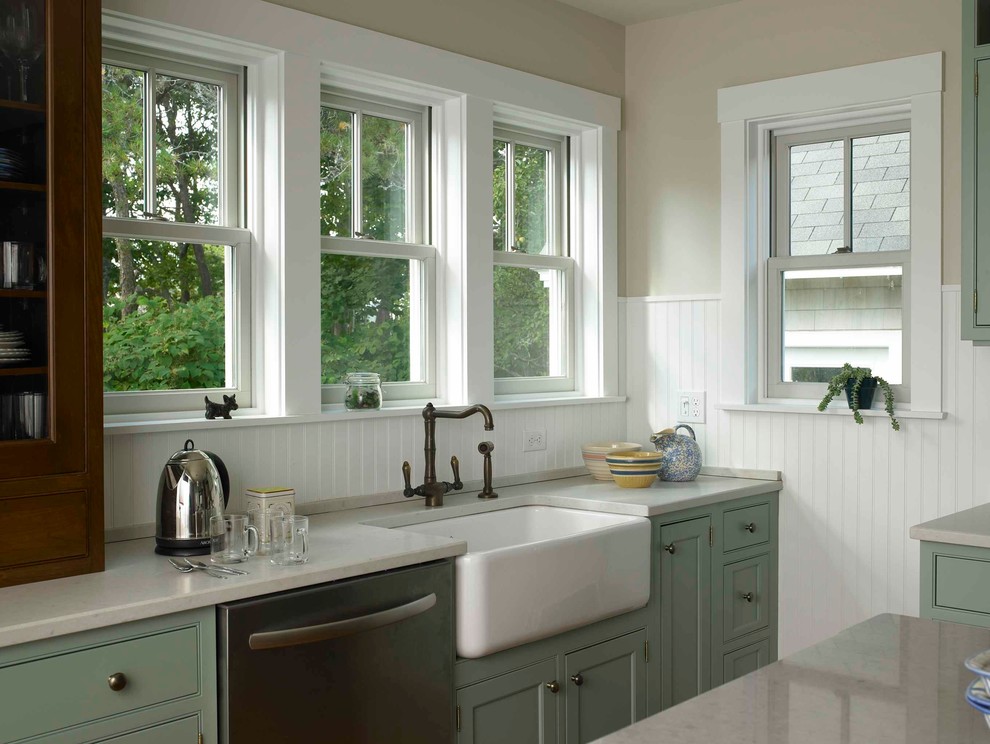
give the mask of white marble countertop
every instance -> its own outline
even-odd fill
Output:
[[[963,667],[964,659],[990,646],[990,629],[887,614],[858,624],[827,640],[599,740],[600,744],[641,744],[663,742],[682,744],[711,744],[718,741],[741,744],[973,744],[990,742],[990,731],[982,715],[967,705],[963,693],[975,676]]]
[[[952,514],[911,527],[909,533],[911,538],[927,541],[990,548],[990,504],[986,504]]]
[[[474,493],[447,495],[445,506],[427,510],[420,499],[393,504],[311,515],[310,562],[302,566],[275,567],[262,557],[254,557],[241,565],[250,575],[218,580],[202,573],[182,574],[172,568],[165,557],[154,554],[154,539],[145,538],[106,545],[106,570],[102,572],[0,589],[0,647],[356,576],[461,555],[468,549],[464,541],[387,528],[488,510],[536,504],[641,516],[650,516],[781,489],[781,482],[741,478],[702,476],[692,483],[660,483],[648,489],[623,489],[610,482],[599,482],[587,477],[569,478],[498,489],[500,498],[481,502]]]

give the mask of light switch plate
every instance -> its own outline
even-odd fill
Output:
[[[678,399],[677,421],[683,423],[705,423],[706,401],[706,393],[703,391],[680,391]]]

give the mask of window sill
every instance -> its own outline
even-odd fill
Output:
[[[340,405],[323,406],[321,413],[283,416],[270,416],[251,409],[235,413],[231,420],[206,420],[201,412],[178,412],[170,416],[152,419],[133,416],[104,416],[104,435],[109,436],[177,431],[195,431],[213,429],[292,424],[323,423],[348,420],[362,420],[422,415],[423,403],[412,405],[403,404],[387,405],[379,411],[347,411]],[[514,398],[500,399],[489,407],[494,411],[511,409],[606,403],[623,403],[627,399],[622,396],[590,397],[572,397],[529,399]],[[436,407],[440,409],[457,409],[464,406],[441,404]]]
[[[835,403],[824,411],[819,411],[816,404],[803,402],[795,403],[768,402],[753,404],[719,404],[715,406],[717,410],[732,411],[830,415],[841,415],[850,416],[852,412],[846,407],[840,407]],[[945,419],[947,415],[944,411],[917,411],[895,408],[895,417],[899,419],[917,419],[940,420]],[[874,408],[860,411],[864,417],[887,417],[886,410]]]

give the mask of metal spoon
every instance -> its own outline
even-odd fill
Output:
[[[250,572],[228,566],[210,566],[200,561],[191,560],[188,558],[181,559],[187,564],[196,569],[210,569],[235,575],[246,575]]]
[[[194,566],[181,564],[169,557],[169,563],[177,570],[181,572],[186,573],[202,570],[215,578],[222,579],[228,578],[229,577],[209,567],[199,568]]]

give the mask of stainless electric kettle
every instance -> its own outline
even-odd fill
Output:
[[[210,518],[214,515],[222,515],[229,499],[230,485],[228,472],[222,460],[213,453],[195,449],[193,440],[187,440],[182,450],[173,454],[163,469],[159,482],[157,500],[156,553],[179,556],[203,555],[210,553]]]

